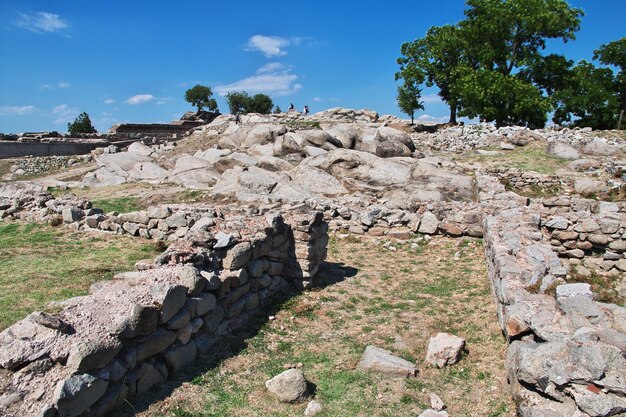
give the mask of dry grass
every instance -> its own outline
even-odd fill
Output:
[[[176,377],[179,379],[152,393],[152,404],[136,404],[132,416],[302,416],[306,404],[291,405],[281,404],[265,391],[264,381],[281,372],[290,364],[300,364],[308,380],[316,386],[314,396],[326,406],[322,416],[415,416],[428,407],[428,392],[435,392],[444,399],[451,416],[514,416],[514,409],[506,381],[504,367],[506,344],[497,325],[480,240],[459,240],[436,238],[426,245],[397,245],[397,251],[384,250],[381,243],[368,237],[331,240],[329,247],[330,272],[323,274],[325,286],[293,298],[282,305],[273,321],[260,324],[251,334],[235,335],[217,347],[218,356],[204,358]],[[391,350],[395,354],[417,363],[420,373],[416,379],[392,380],[355,369],[365,347],[370,344]],[[428,338],[440,330],[466,337],[469,351],[457,365],[443,369],[433,368],[424,362]]]
[[[498,149],[498,155],[487,155],[473,154],[453,157],[454,161],[465,162],[477,164],[484,168],[492,167],[517,168],[526,171],[533,171],[541,174],[554,175],[558,170],[567,169],[567,160],[552,156],[545,153],[545,143],[535,143],[509,151],[502,151]]]
[[[63,228],[56,229],[49,226],[31,223],[1,222],[0,227],[0,331],[33,311],[44,309],[49,301],[60,300],[87,293],[92,283],[111,278],[115,272],[131,270],[137,260],[156,256],[154,243],[141,239],[123,236],[78,232]]]

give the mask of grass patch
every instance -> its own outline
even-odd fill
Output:
[[[132,196],[125,196],[127,197],[122,197],[107,199],[96,199],[91,201],[94,207],[100,208],[106,213],[114,211],[121,213],[125,213],[137,211],[141,209],[141,207],[137,198]]]
[[[357,239],[337,239],[331,236],[329,247],[329,262],[357,267],[350,259],[366,259],[355,274],[337,282],[329,271],[320,273],[321,287],[283,302],[273,321],[269,321],[247,341],[245,349],[233,353],[189,384],[179,387],[165,399],[154,404],[136,417],[172,415],[173,403],[180,414],[216,416],[302,416],[307,403],[289,405],[280,403],[265,390],[264,381],[283,371],[286,367],[298,365],[314,387],[314,397],[324,404],[323,416],[416,416],[429,407],[428,392],[436,392],[448,405],[451,416],[514,416],[514,406],[510,397],[504,368],[506,344],[498,327],[484,262],[482,243],[477,238],[463,241],[439,237],[421,245],[421,253],[382,251],[375,238],[361,236]],[[391,350],[396,355],[417,363],[419,374],[417,379],[390,379],[375,373],[361,371],[356,366],[367,344]],[[429,336],[440,331],[448,331],[468,339],[468,352],[457,365],[443,369],[434,368],[424,361]],[[461,262],[448,262],[448,253],[462,252]],[[420,268],[406,268],[417,260]]]
[[[564,159],[556,157],[546,154],[544,149],[536,146],[529,145],[529,146],[518,148],[512,151],[502,152],[496,155],[473,155],[457,158],[466,160],[470,162],[479,162],[484,166],[494,166],[508,168],[515,168],[527,171],[533,171],[541,174],[554,175],[558,169],[566,167],[568,161]]]
[[[156,256],[155,245],[151,242],[136,238],[105,235],[90,235],[33,223],[0,223],[0,331],[33,311],[44,309],[48,302],[86,294],[91,284],[98,281],[109,279],[117,272],[131,270],[133,265],[137,260]]]

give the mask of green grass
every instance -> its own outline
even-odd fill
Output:
[[[125,213],[130,212],[137,211],[141,209],[141,207],[137,198],[131,196],[123,197],[108,199],[96,199],[91,201],[94,207],[100,208],[106,213],[114,211],[121,213]]]
[[[60,300],[88,293],[89,286],[94,282],[109,279],[117,272],[131,270],[137,260],[156,256],[155,244],[136,238],[102,235],[92,236],[40,224],[0,223],[0,331],[34,311],[45,309],[47,303],[54,300]]]
[[[544,149],[529,147],[520,148],[509,152],[502,152],[497,155],[473,155],[467,159],[478,161],[482,163],[496,162],[499,167],[520,169],[526,171],[533,171],[542,174],[551,175],[555,174],[557,170],[566,166],[567,160],[549,155],[545,153]]]

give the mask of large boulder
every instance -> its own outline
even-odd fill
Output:
[[[416,148],[410,136],[406,133],[400,130],[390,127],[383,126],[377,129],[376,135],[377,139],[381,142],[389,141],[398,142],[404,144],[408,149],[409,147],[410,152],[414,152]]]
[[[379,191],[392,187],[405,185],[411,176],[411,163],[414,161],[407,158],[381,158],[375,155],[354,150],[338,149],[326,154],[304,160],[302,164],[322,169],[341,181],[348,190],[360,190]]]
[[[343,146],[341,142],[331,135],[324,130],[316,129],[309,130],[302,130],[295,132],[305,140],[308,144],[316,146],[326,150],[332,150]]]
[[[168,174],[168,171],[160,167],[156,164],[152,162],[138,162],[128,173],[130,179],[141,181],[149,181],[158,182],[166,178]]]
[[[317,195],[332,196],[347,194],[348,190],[335,177],[320,169],[305,165],[300,165],[293,170],[290,174],[294,182],[302,186]]]
[[[401,142],[397,141],[388,140],[383,142],[379,144],[376,148],[375,154],[383,158],[396,157],[410,157],[411,153],[410,149]]]
[[[341,147],[348,149],[352,149],[355,147],[356,139],[358,136],[358,127],[353,124],[340,123],[342,124],[325,124],[321,126],[323,130],[338,140],[342,145]]]
[[[128,152],[119,152],[121,153],[96,155],[95,160],[99,167],[104,167],[119,172],[128,172],[139,162],[153,162],[152,158],[140,154]]]
[[[559,142],[553,141],[548,144],[546,149],[546,153],[553,156],[564,159],[571,160],[575,160],[580,158],[580,154],[577,150],[570,146],[566,144]]]
[[[127,148],[127,152],[148,157],[150,156],[154,156],[154,150],[141,142],[134,142]]]

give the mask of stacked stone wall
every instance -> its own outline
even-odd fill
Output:
[[[563,284],[567,271],[553,246],[546,240],[542,226],[546,227],[553,219],[542,219],[543,205],[532,205],[502,211],[485,219],[485,249],[488,265],[488,272],[496,302],[499,324],[510,343],[507,353],[507,374],[520,416],[610,416],[626,412],[626,381],[624,372],[626,368],[626,309],[617,305],[595,302],[588,283]],[[562,282],[556,286],[556,296],[545,292],[556,283]]]
[[[0,333],[0,371],[5,382],[0,404],[2,415],[60,417],[65,416],[106,416],[125,401],[163,382],[202,353],[207,352],[226,335],[259,319],[263,307],[279,294],[290,294],[311,282],[326,254],[328,228],[320,213],[292,213],[283,216],[272,214],[247,218],[243,224],[241,218],[225,219],[218,229],[200,239],[176,241],[153,263],[142,263],[139,271],[117,274],[113,281],[93,284],[90,295],[57,303],[64,308],[54,314],[36,312]]]

